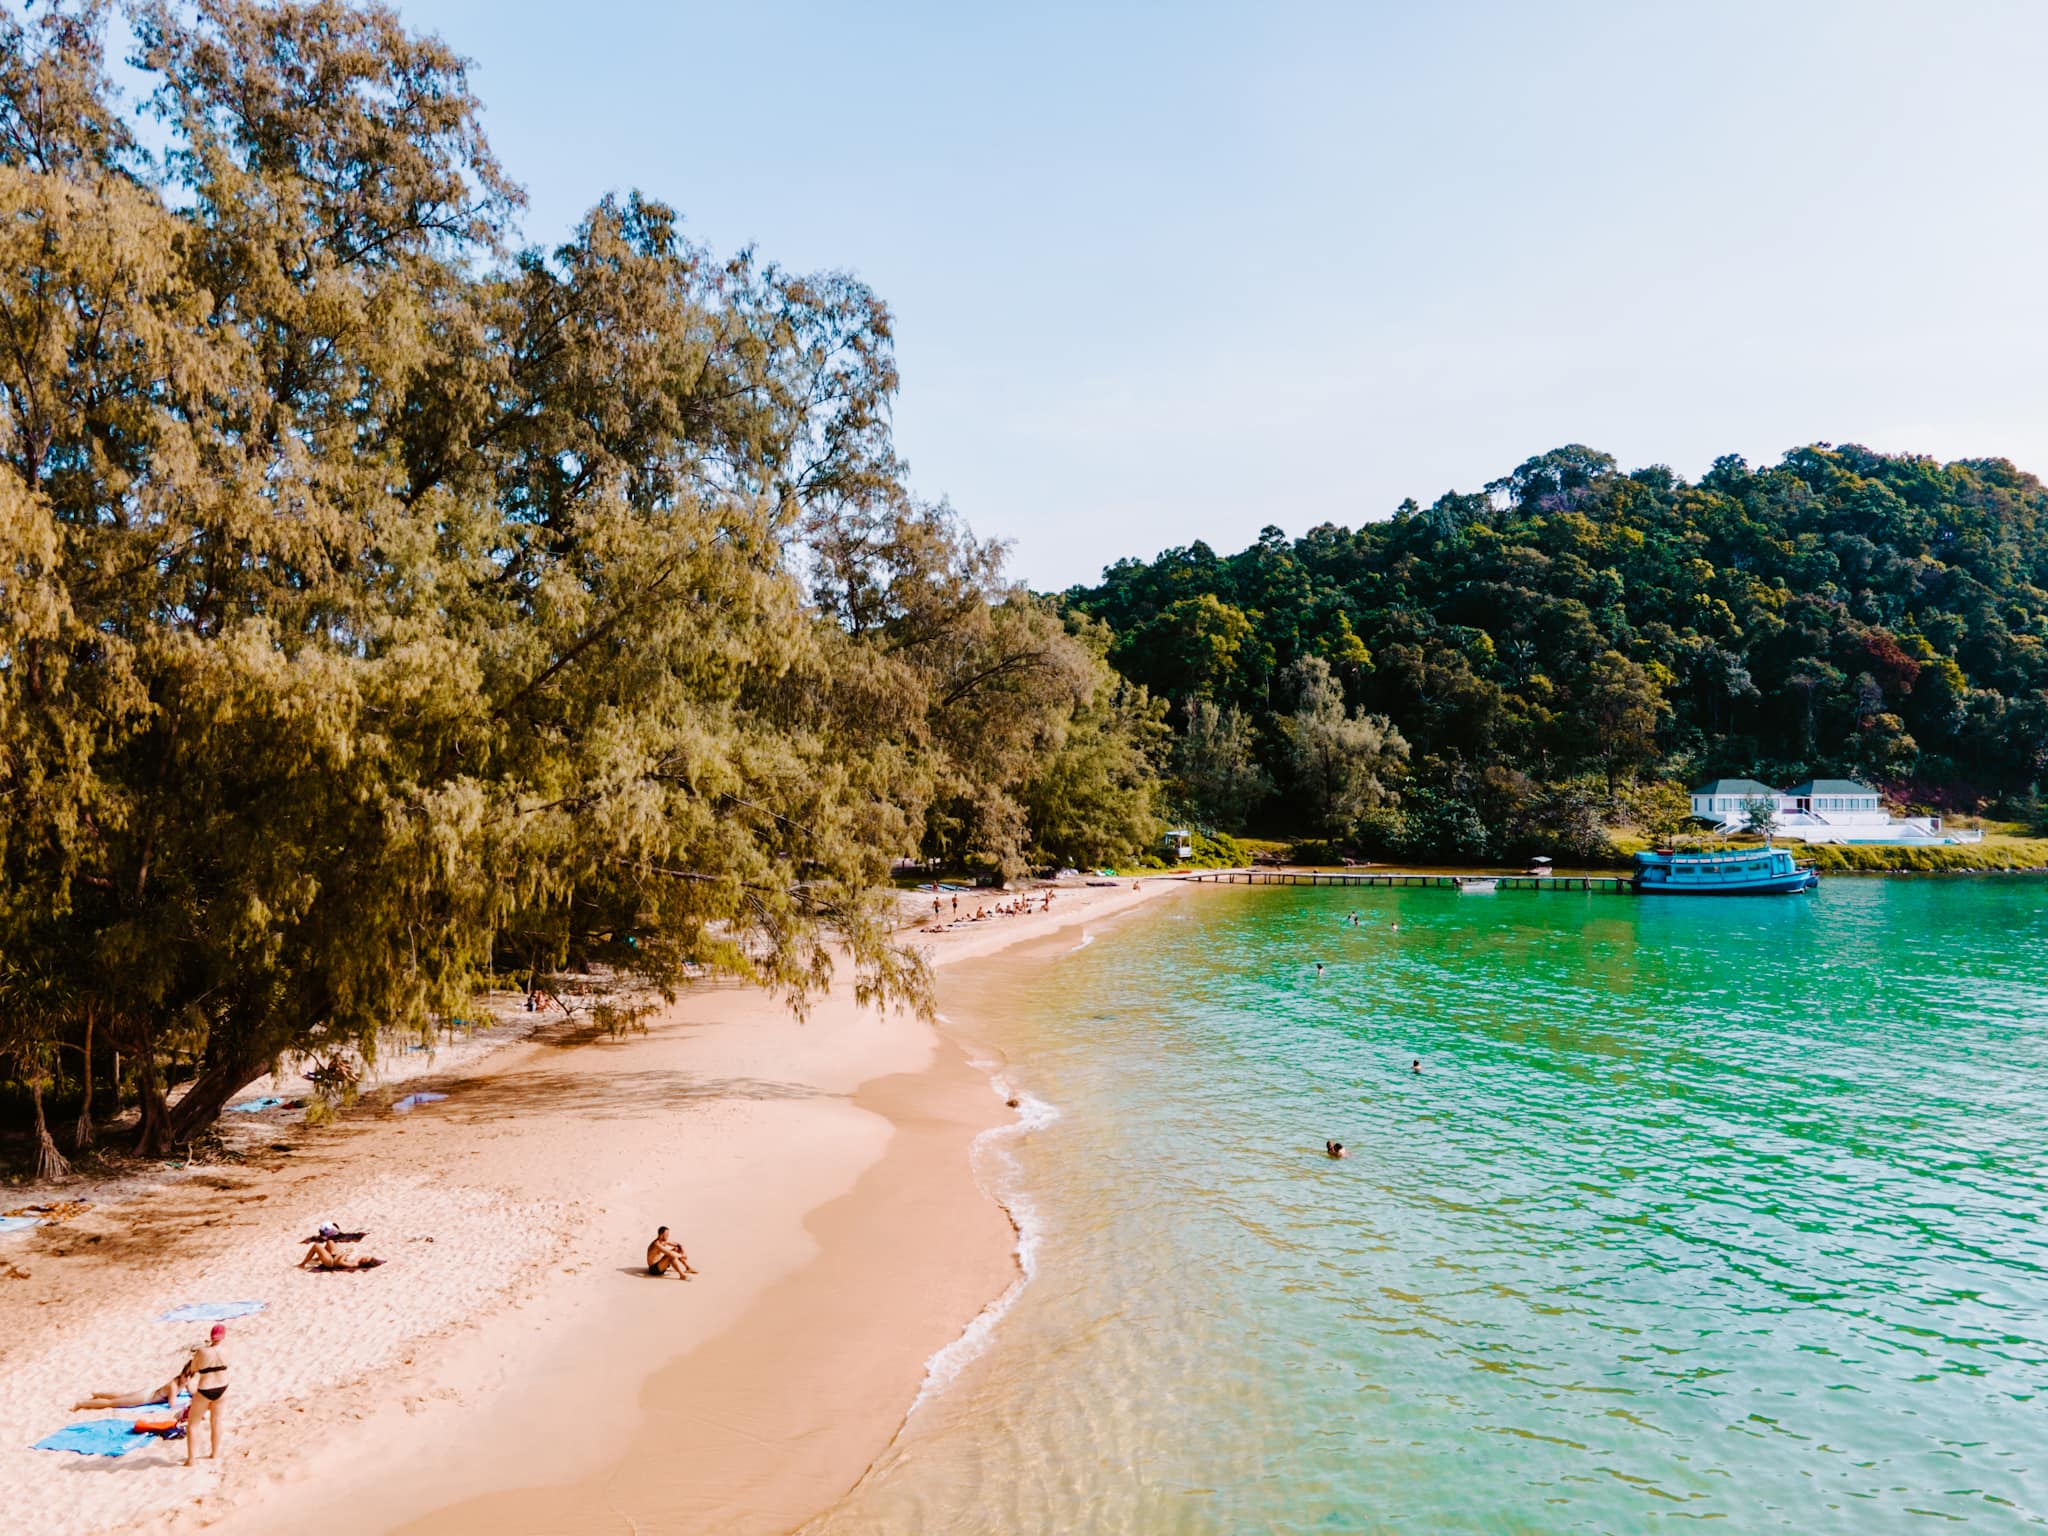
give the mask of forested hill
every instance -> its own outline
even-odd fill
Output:
[[[1099,586],[1069,590],[1063,602],[1110,625],[1114,666],[1174,704],[1179,795],[1189,811],[1224,821],[1256,818],[1277,787],[1296,809],[1315,800],[1302,698],[1320,692],[1325,724],[1378,725],[1382,742],[1352,742],[1369,757],[1365,782],[1334,785],[1342,804],[1314,804],[1333,832],[1369,816],[1397,773],[1409,817],[1456,823],[1428,830],[1434,845],[1491,843],[1563,780],[1586,774],[1619,791],[1641,776],[1743,775],[1783,783],[1820,773],[1862,776],[1904,799],[1967,809],[2031,796],[2048,765],[2048,490],[2004,460],[1934,461],[1819,444],[1766,469],[1726,456],[1695,484],[1660,466],[1622,474],[1610,456],[1576,444],[1531,459],[1481,492],[1450,495],[1353,530],[1323,524],[1293,541],[1269,526],[1249,549],[1222,557],[1201,543],[1113,566]]]

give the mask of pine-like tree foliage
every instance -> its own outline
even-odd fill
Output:
[[[926,849],[1014,866],[1025,855],[1135,847],[1150,800],[1149,707],[1043,604],[1003,583],[998,551],[907,496],[887,425],[896,379],[887,309],[858,281],[705,253],[649,198],[606,199],[555,252],[510,247],[518,192],[489,152],[460,58],[375,5],[148,0],[131,13],[158,153],[140,148],[106,75],[107,6],[84,0],[0,19],[0,951],[64,979],[2,999],[6,1047],[39,1100],[63,1045],[132,1062],[147,1150],[188,1138],[281,1053],[374,1048],[380,1032],[458,1013],[485,976],[607,960],[667,989],[695,962],[754,977],[801,1005],[831,974],[829,939],[843,942],[863,996],[922,1005],[927,978],[891,941],[882,886],[892,857]],[[173,1102],[173,1066],[198,1073]],[[1055,841],[1034,844],[1034,802]]]

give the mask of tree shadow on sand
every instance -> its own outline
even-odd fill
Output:
[[[686,1072],[654,1070],[598,1073],[559,1072],[542,1069],[447,1086],[448,1100],[416,1111],[416,1115],[471,1124],[542,1113],[568,1113],[596,1119],[653,1118],[722,1101],[789,1102],[838,1097],[803,1085],[750,1077],[707,1077]]]

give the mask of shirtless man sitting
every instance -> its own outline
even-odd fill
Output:
[[[669,1228],[665,1225],[659,1228],[655,1237],[648,1246],[646,1258],[648,1273],[657,1277],[666,1272],[672,1272],[685,1279],[696,1273],[680,1244],[669,1238]]]

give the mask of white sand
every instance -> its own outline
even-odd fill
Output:
[[[981,1079],[921,1020],[863,1012],[837,994],[800,1024],[757,992],[704,986],[628,1040],[577,1044],[477,1042],[386,1065],[387,1077],[448,1092],[447,1101],[394,1117],[382,1093],[332,1126],[306,1131],[289,1112],[227,1117],[231,1139],[268,1161],[187,1171],[156,1187],[63,1191],[101,1202],[74,1223],[0,1238],[0,1256],[29,1277],[0,1280],[0,1502],[14,1528],[57,1536],[137,1530],[316,1531],[626,1529],[609,1500],[693,1512],[680,1529],[783,1529],[847,1488],[895,1430],[933,1350],[958,1333],[1013,1273],[1010,1228],[967,1173],[966,1143],[1005,1112]],[[205,1328],[154,1320],[185,1302],[264,1299],[266,1312],[227,1324],[231,1372],[224,1457],[187,1471],[183,1445],[158,1441],[117,1460],[32,1451],[88,1389],[155,1386]],[[1110,917],[1167,886],[1062,889],[1051,912],[910,937],[942,965]],[[371,1231],[358,1249],[389,1261],[365,1275],[294,1272],[301,1239],[325,1219]],[[671,1222],[703,1274],[690,1283],[635,1273],[654,1224]],[[675,1462],[658,1452],[681,1422],[702,1453]],[[492,1033],[522,1033],[530,1015]]]

